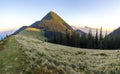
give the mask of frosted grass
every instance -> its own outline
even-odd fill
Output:
[[[38,39],[31,38],[24,36],[20,35],[16,35],[16,40],[25,47],[21,50],[23,50],[26,56],[27,61],[27,65],[29,61],[29,68],[36,71],[39,68],[48,68],[46,69],[51,70],[53,68],[59,69],[60,70],[65,74],[120,74],[120,51],[118,50],[102,50],[86,49],[76,48],[60,45],[50,43],[38,40]],[[57,74],[56,72],[55,74]]]

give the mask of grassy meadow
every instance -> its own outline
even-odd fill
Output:
[[[77,48],[60,45],[50,43],[42,41],[41,38],[45,39],[46,38],[42,37],[39,39],[35,38],[23,35],[24,34],[20,34],[10,37],[10,38],[7,43],[4,47],[4,50],[1,50],[0,53],[0,73],[3,74],[120,74],[120,50],[103,50],[85,49]]]

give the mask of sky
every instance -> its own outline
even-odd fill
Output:
[[[94,28],[100,28],[102,25],[103,29],[110,31],[109,30],[111,31],[119,27],[120,25],[120,0],[0,0],[0,32],[3,31],[10,30],[14,30],[19,28],[24,25],[30,26],[28,25],[30,25],[36,21],[38,21],[42,19],[48,12],[53,11],[57,13],[60,16],[69,24],[73,26],[83,27],[86,26]]]

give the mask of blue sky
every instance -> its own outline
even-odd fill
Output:
[[[63,18],[68,24],[81,27],[86,26],[95,28],[103,26],[105,28],[103,29],[112,30],[120,26],[120,0],[0,0],[0,31],[2,31],[16,29],[24,25],[30,25],[36,21],[41,20],[49,11],[53,11],[55,12]]]

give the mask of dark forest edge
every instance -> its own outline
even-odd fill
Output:
[[[82,48],[95,49],[112,49],[110,50],[115,49],[119,49],[120,47],[120,38],[119,34],[118,36],[108,36],[107,33],[107,31],[104,37],[102,33],[102,28],[101,26],[100,33],[98,36],[98,29],[96,29],[96,35],[94,36],[93,37],[92,32],[90,29],[88,34],[84,34],[80,36],[80,34],[76,32],[72,32],[72,33],[68,30],[66,30],[66,34],[60,33],[56,34],[56,32],[52,32],[54,33],[52,34],[53,36],[52,40],[47,41],[49,42],[53,42],[52,43],[65,45],[69,46]]]
[[[81,48],[94,49],[102,49],[100,50],[104,49],[111,50],[115,49],[119,49],[120,47],[120,35],[112,36],[107,35],[107,31],[105,34],[105,36],[103,36],[102,29],[102,28],[101,26],[100,33],[98,36],[98,29],[96,29],[96,35],[94,36],[93,37],[92,33],[91,29],[90,29],[88,34],[85,34],[81,35],[75,31],[74,32],[70,32],[72,31],[66,29],[66,33],[65,34],[58,32],[50,32],[52,33],[45,32],[45,36],[49,39],[44,41],[46,41],[57,44],[65,45],[75,47]],[[10,36],[13,36],[11,35],[6,35],[6,36],[5,38],[0,40],[0,50],[4,49],[4,45],[6,44],[9,39]]]

